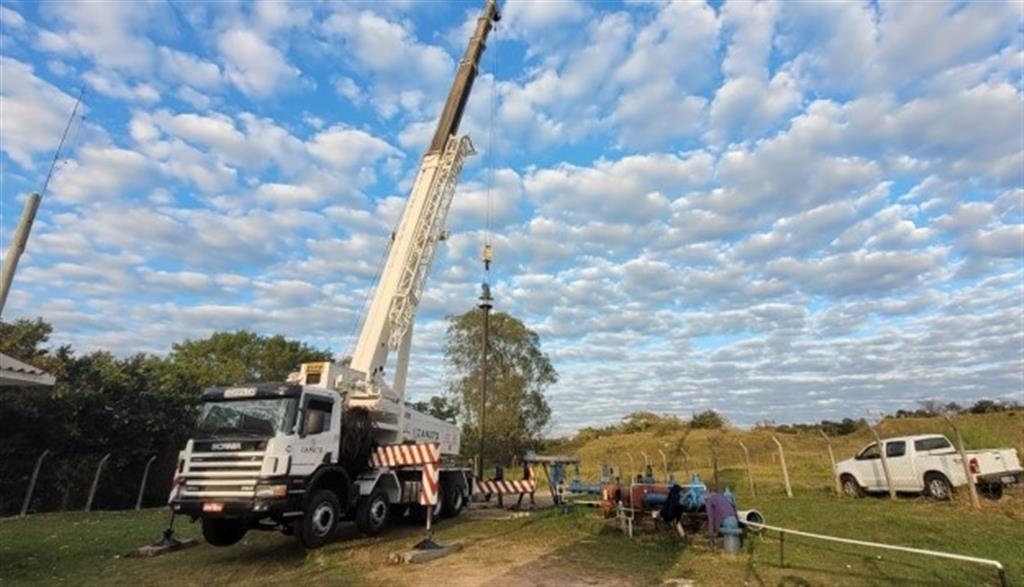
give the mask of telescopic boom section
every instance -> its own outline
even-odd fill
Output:
[[[353,353],[351,368],[365,375],[368,386],[361,395],[378,407],[382,407],[374,398],[386,393],[391,401],[401,406],[404,399],[404,382],[414,314],[439,241],[444,239],[444,224],[464,157],[473,152],[469,138],[456,136],[484,49],[487,36],[500,17],[495,0],[487,0],[447,98],[432,141],[423,158],[410,195],[392,242],[386,262]],[[390,350],[399,350],[398,370],[390,395],[380,379]]]
[[[478,65],[485,48],[485,42],[494,22],[501,19],[495,0],[487,0],[484,11],[478,19],[474,34],[470,41],[463,59],[461,62],[427,153],[440,153],[446,145],[448,138],[457,134],[463,113],[478,70]]]

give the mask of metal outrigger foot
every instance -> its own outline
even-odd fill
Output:
[[[174,532],[173,528],[175,517],[174,511],[171,511],[167,527],[163,530],[161,540],[153,544],[142,546],[131,552],[127,555],[133,557],[153,557],[162,555],[167,553],[192,547],[197,545],[196,541],[192,539],[178,540],[173,536]]]

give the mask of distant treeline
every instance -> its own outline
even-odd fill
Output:
[[[58,378],[54,388],[0,388],[0,516],[19,512],[35,461],[45,449],[51,451],[42,468],[30,511],[51,511],[83,508],[97,465],[104,454],[110,453],[96,497],[93,509],[122,509],[134,506],[146,460],[155,457],[144,502],[153,506],[166,502],[176,457],[193,427],[202,388],[244,381],[283,380],[296,365],[308,361],[330,360],[331,353],[280,337],[263,337],[250,332],[218,333],[201,340],[188,340],[174,345],[168,357],[140,353],[120,359],[103,350],[78,356],[69,345],[52,350],[46,345],[53,328],[41,320],[25,320],[0,325],[0,352],[42,368]]]
[[[729,426],[728,420],[713,409],[693,414],[688,420],[675,415],[635,412],[624,417],[620,423],[601,427],[583,427],[570,439],[575,442],[583,442],[606,436],[643,432],[665,435],[677,432],[682,428],[707,429],[721,429]],[[1004,402],[982,399],[969,406],[963,406],[955,402],[944,403],[930,400],[919,402],[920,409],[912,410],[901,409],[892,414],[886,414],[883,418],[890,419],[937,417],[942,414],[980,414],[1019,410],[1024,409],[1017,401]],[[839,421],[823,420],[817,423],[778,424],[770,420],[762,420],[754,425],[754,430],[768,430],[780,433],[792,433],[821,430],[830,436],[842,436],[852,434],[867,427],[866,419],[845,418]]]

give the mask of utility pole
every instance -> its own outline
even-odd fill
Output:
[[[492,308],[493,299],[490,292],[490,285],[484,281],[478,307],[483,311],[483,336],[481,358],[481,392],[479,414],[479,442],[477,460],[477,479],[483,479],[484,469],[485,429],[488,386],[489,322],[489,315]]]

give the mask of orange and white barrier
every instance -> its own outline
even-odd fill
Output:
[[[436,505],[438,493],[440,456],[438,443],[389,445],[376,448],[371,457],[371,464],[376,467],[391,467],[422,466],[422,478],[418,500],[420,505],[431,506]]]
[[[522,480],[504,480],[476,481],[475,484],[474,492],[480,494],[533,494],[536,490],[536,463],[527,463],[527,478]]]

